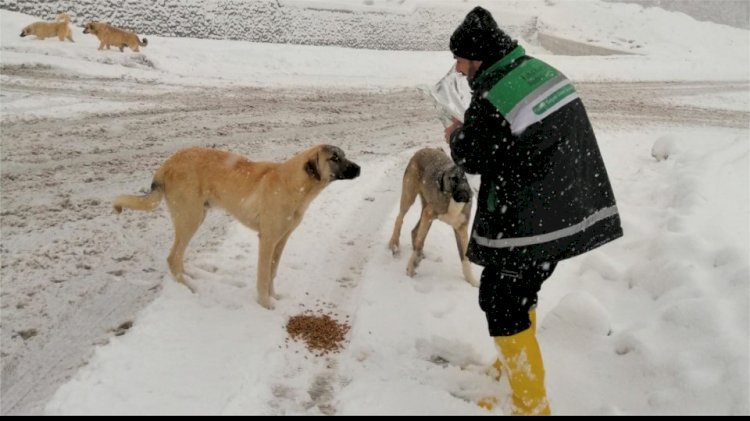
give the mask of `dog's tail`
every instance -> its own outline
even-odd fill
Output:
[[[114,202],[113,207],[117,213],[121,213],[124,208],[146,211],[152,211],[158,207],[163,197],[163,186],[155,181],[151,187],[151,191],[144,195],[139,196],[129,195],[122,195],[117,197]]]
[[[55,21],[68,23],[70,22],[70,18],[69,17],[66,13],[62,12],[58,14]]]
[[[140,46],[144,47],[148,45],[148,40],[144,37],[142,41],[140,40],[136,37],[136,38],[138,41],[139,46]]]

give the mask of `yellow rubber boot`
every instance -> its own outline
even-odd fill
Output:
[[[502,365],[500,358],[497,358],[489,370],[489,374],[494,376],[495,380],[499,381],[502,375],[503,370]],[[529,314],[531,325],[530,329],[534,332],[536,332],[536,314],[535,310],[530,310]]]
[[[499,381],[502,376],[503,370],[503,366],[500,358],[496,358],[495,362],[494,362],[489,370],[489,375],[492,375],[496,381]],[[477,405],[485,409],[490,410],[494,408],[498,401],[496,397],[492,396],[488,396],[480,399],[477,403]],[[534,333],[536,330],[536,313],[534,309],[529,312],[531,324],[530,328]]]
[[[550,415],[550,408],[546,396],[544,381],[544,368],[540,350],[533,326],[531,328],[511,336],[495,337],[494,339],[502,357],[504,371],[508,378],[512,392],[513,415]]]

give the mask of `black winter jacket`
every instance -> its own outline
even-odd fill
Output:
[[[623,235],[615,199],[592,127],[583,104],[566,78],[547,64],[526,55],[520,46],[493,63],[484,63],[471,83],[472,99],[462,126],[452,134],[450,143],[453,160],[468,173],[482,175],[470,243],[467,254],[471,261],[480,265],[489,266],[521,261],[554,262],[584,253]],[[541,86],[518,90],[518,81],[533,83],[544,78]],[[519,106],[510,110],[508,102]]]

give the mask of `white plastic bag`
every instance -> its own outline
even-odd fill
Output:
[[[453,117],[463,122],[465,112],[469,105],[471,98],[471,91],[466,77],[455,71],[455,63],[446,75],[438,81],[436,85],[430,89],[430,93],[438,106],[440,113],[439,118],[446,128],[451,124]]]

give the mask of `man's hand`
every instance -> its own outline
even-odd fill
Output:
[[[444,136],[446,143],[450,144],[451,135],[456,129],[461,127],[463,125],[462,124],[459,120],[454,117],[451,125],[445,128],[444,135]]]

